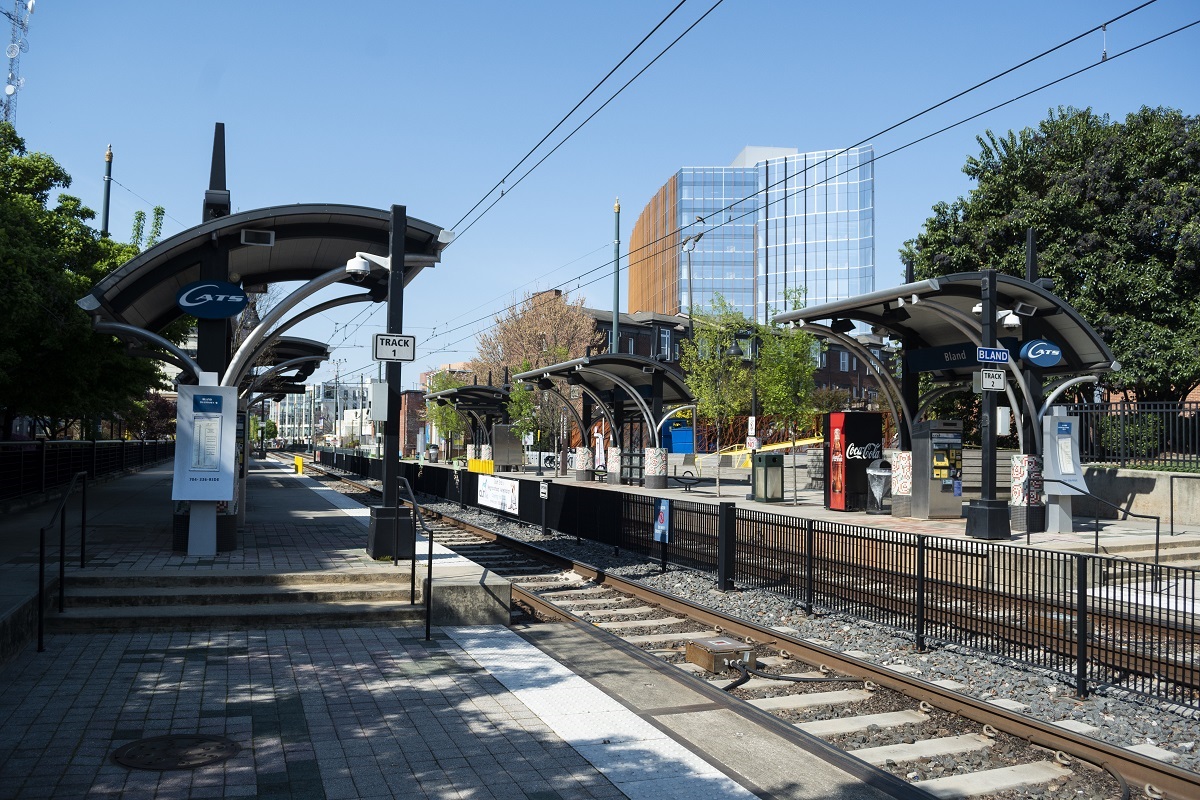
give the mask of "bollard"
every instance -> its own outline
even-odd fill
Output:
[[[296,474],[303,474],[303,459],[299,456],[294,456],[294,470]]]

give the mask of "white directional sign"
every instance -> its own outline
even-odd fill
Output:
[[[1010,359],[1009,351],[1005,348],[1001,347],[977,347],[977,360],[981,363],[997,363],[1001,364],[1008,363]]]
[[[1002,370],[981,370],[981,388],[985,391],[1003,391],[1005,387],[1005,372]]]
[[[374,337],[374,359],[382,361],[399,361],[410,362],[415,360],[415,336],[380,333],[376,333]]]

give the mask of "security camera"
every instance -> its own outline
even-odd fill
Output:
[[[1014,329],[1022,327],[1020,318],[1016,313],[1009,311],[1004,314],[1001,323],[1002,327],[1008,329]]]
[[[348,260],[345,267],[347,274],[351,276],[355,281],[360,282],[364,280],[371,272],[371,265],[368,260],[360,256],[356,256]]]

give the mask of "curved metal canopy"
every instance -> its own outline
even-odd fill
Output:
[[[391,215],[387,210],[337,204],[299,204],[264,208],[220,217],[182,232],[141,253],[101,280],[77,305],[103,319],[128,324],[155,332],[184,314],[175,301],[180,288],[201,279],[201,264],[227,249],[229,277],[245,289],[280,282],[310,280],[347,261],[360,251],[387,256]],[[447,242],[440,227],[408,216],[405,247],[404,282],[406,286],[422,268],[436,264]],[[361,284],[382,302],[387,296],[387,271],[375,271]]]
[[[982,272],[970,272],[929,279],[777,315],[775,323],[833,320],[832,329],[839,330],[839,320],[860,321],[904,340],[906,359],[911,368],[931,373],[937,381],[967,380],[979,368],[974,345],[965,348],[966,356],[953,349],[966,343],[962,328],[963,319],[979,323],[974,307],[980,303]],[[1008,314],[996,327],[999,345],[1012,347],[1011,338],[1019,351],[1021,342],[1044,339],[1060,346],[1063,356],[1059,364],[1039,370],[1044,376],[1063,375],[1120,369],[1109,347],[1074,308],[1042,286],[1017,277],[997,274],[997,308]]]
[[[488,415],[505,415],[509,392],[500,387],[481,385],[468,385],[424,394],[426,400],[449,403],[461,412]]]
[[[621,388],[617,402],[621,410],[638,411],[641,405],[624,391],[624,384],[633,387],[642,401],[648,402],[653,399],[653,386],[656,373],[661,377],[662,395],[660,399],[663,406],[670,406],[693,403],[694,399],[687,387],[683,376],[656,360],[632,354],[609,354],[605,353],[576,359],[514,375],[512,380],[535,381],[544,378],[562,378],[569,383],[587,383],[605,403],[613,407],[614,388]]]

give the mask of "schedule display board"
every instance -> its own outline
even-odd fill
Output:
[[[236,479],[236,451],[237,395],[234,387],[179,385],[178,390],[176,439],[172,500],[229,501],[234,498]]]

